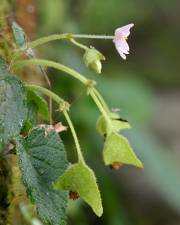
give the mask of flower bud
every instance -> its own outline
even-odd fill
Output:
[[[100,74],[102,69],[102,67],[101,60],[105,60],[105,57],[98,51],[94,48],[89,48],[85,53],[83,58],[84,60],[85,65],[90,69],[96,73]]]

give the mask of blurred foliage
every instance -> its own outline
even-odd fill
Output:
[[[107,41],[83,41],[83,43],[95,46],[99,50],[106,56],[107,62],[103,63],[103,72],[102,76],[96,76],[86,69],[82,61],[82,52],[64,41],[60,42],[55,42],[40,48],[39,54],[64,63],[76,69],[84,74],[96,80],[99,88],[109,105],[113,108],[120,108],[121,116],[129,121],[133,129],[124,133],[132,138],[132,142],[145,165],[145,169],[136,171],[134,176],[133,170],[126,167],[115,173],[103,167],[101,152],[103,144],[95,129],[95,122],[99,114],[96,110],[92,101],[85,96],[85,89],[76,81],[72,81],[65,75],[53,70],[49,71],[51,81],[55,91],[72,103],[71,114],[78,131],[85,157],[96,172],[100,185],[105,212],[101,220],[97,220],[84,205],[82,211],[76,208],[76,202],[69,209],[70,222],[76,224],[89,224],[122,225],[135,224],[139,225],[164,224],[172,224],[180,220],[177,213],[180,209],[180,182],[179,178],[180,170],[176,157],[162,146],[153,133],[151,126],[156,88],[178,88],[180,84],[178,69],[178,53],[177,49],[180,32],[177,32],[179,16],[176,12],[180,1],[174,1],[170,4],[161,0],[156,1],[130,0],[93,1],[87,0],[65,1],[54,0],[52,5],[48,0],[40,2],[39,36],[56,32],[92,33],[101,34],[112,34],[115,28],[130,22],[136,23],[129,40],[131,53],[125,62],[120,59],[112,43]],[[69,141],[70,135],[63,134],[68,146],[69,158],[73,160],[73,152],[74,146],[70,146]],[[143,196],[149,194],[151,188],[150,197],[154,200],[150,201]],[[153,204],[162,206],[153,211]],[[78,201],[77,206],[83,204]],[[136,182],[139,178],[143,181]]]

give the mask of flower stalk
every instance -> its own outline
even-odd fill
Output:
[[[35,48],[39,46],[47,43],[52,41],[66,39],[70,39],[68,40],[75,39],[98,39],[113,40],[114,38],[114,36],[104,35],[94,35],[80,34],[76,34],[66,33],[64,34],[55,34],[40,38],[34,41],[28,43],[28,47],[31,48]]]

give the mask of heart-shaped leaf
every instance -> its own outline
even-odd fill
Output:
[[[142,163],[137,157],[126,138],[118,134],[119,133],[112,132],[107,138],[104,145],[103,154],[104,161],[106,165],[113,165],[114,163],[125,164],[130,164],[138,167],[143,168],[143,164]]]
[[[51,130],[48,134],[44,128],[34,128],[26,139],[20,136],[16,138],[16,148],[17,154],[19,161],[20,168],[22,172],[22,178],[28,194],[32,202],[36,204],[37,211],[39,215],[44,222],[49,225],[61,225],[65,223],[65,211],[67,204],[67,192],[60,190],[53,190],[52,183],[60,176],[64,173],[67,167],[68,163],[66,158],[66,154],[63,143],[58,135],[55,130]]]
[[[96,182],[96,178],[93,171],[84,163],[83,164],[82,162],[71,165],[61,177],[55,182],[54,187],[57,189],[69,190],[70,191],[77,192],[82,199],[88,204],[91,206],[96,215],[101,216],[103,212],[102,203],[100,194],[97,183]]]

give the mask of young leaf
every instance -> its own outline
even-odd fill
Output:
[[[115,132],[119,132],[120,130],[130,128],[130,124],[126,121],[121,120],[121,119],[117,113],[110,113],[110,117],[112,122],[113,127],[113,131]],[[100,135],[103,136],[107,134],[108,133],[107,129],[108,129],[107,123],[103,115],[101,115],[98,119],[96,124],[96,128]]]
[[[36,105],[37,109],[38,109],[38,113],[43,117],[43,119],[49,120],[49,111],[47,102],[39,95],[35,92],[31,90],[28,90],[27,93],[27,101],[30,103],[34,103],[32,104]]]
[[[26,38],[24,30],[15,22],[13,22],[12,25],[13,34],[15,39],[15,41],[18,47],[23,48],[26,46]]]
[[[67,194],[65,191],[53,190],[52,184],[56,179],[64,173],[68,165],[66,157],[66,153],[62,142],[58,134],[53,129],[48,133],[46,133],[44,128],[34,128],[26,139],[20,136],[16,138],[16,148],[17,154],[19,161],[20,168],[22,172],[22,178],[28,194],[32,202],[36,204],[37,211],[39,215],[44,222],[49,225],[61,225],[65,223],[65,209],[67,205]]]
[[[0,143],[7,143],[10,139],[19,134],[20,131],[27,116],[26,96],[26,92],[24,87],[21,81],[16,77],[11,75],[8,75],[1,79],[0,80]]]
[[[125,164],[130,164],[138,167],[143,168],[143,166],[142,162],[138,159],[136,155],[132,149],[127,139],[124,137],[118,134],[119,133],[112,132],[107,138],[104,145],[103,154],[105,165],[113,165],[114,163]]]
[[[103,212],[102,203],[100,194],[94,173],[88,166],[83,163],[80,163],[82,162],[71,165],[61,177],[60,176],[56,182],[55,181],[54,187],[57,189],[69,190],[70,191],[77,192],[82,199],[88,204],[91,206],[96,215],[101,216]]]

